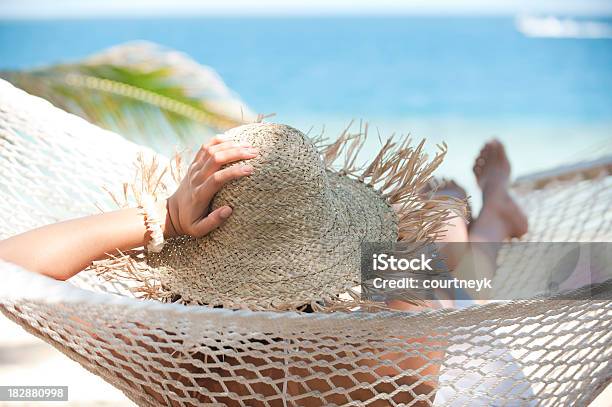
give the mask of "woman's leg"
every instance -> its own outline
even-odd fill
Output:
[[[469,234],[469,240],[473,242],[501,242],[507,239],[524,235],[528,228],[527,218],[519,207],[509,194],[510,164],[503,145],[497,139],[485,144],[475,162],[473,169],[479,186],[482,191],[483,205],[478,218],[470,225]]]
[[[513,237],[519,237],[527,232],[527,219],[521,210],[511,197],[509,191],[510,164],[502,144],[495,140],[486,144],[482,149],[474,164],[474,171],[478,184],[482,191],[483,197],[483,206],[477,218],[469,224],[463,217],[457,216],[449,220],[447,229],[438,237],[437,242],[450,270],[456,270],[461,274],[461,263],[469,246],[455,243],[480,242],[500,242]],[[421,369],[433,360],[439,361],[428,366],[421,374],[437,375],[444,357],[444,351],[436,351],[426,350],[428,345],[440,344],[440,340],[433,341],[425,338],[416,338],[424,344],[424,358],[413,358],[411,365],[404,368]],[[440,188],[436,193],[440,195],[449,195],[457,197],[465,196],[465,191],[455,183],[450,182]],[[394,301],[389,304],[391,308],[408,311],[420,311],[422,307],[400,301]],[[496,252],[485,251],[482,255],[487,257],[489,266],[485,272],[494,270]],[[452,299],[438,301],[436,306],[446,308],[454,308],[454,303]],[[429,389],[437,387],[436,382],[428,381]],[[470,270],[474,268],[472,264],[465,267]]]
[[[456,269],[464,255],[466,246],[462,245],[444,244],[448,243],[477,242],[488,242],[492,243],[501,242],[510,238],[523,236],[527,231],[528,225],[526,217],[509,193],[509,183],[511,167],[503,146],[497,139],[485,144],[476,159],[473,168],[475,176],[482,193],[483,203],[482,208],[477,218],[468,224],[463,218],[458,216],[449,220],[448,227],[439,237],[436,241],[440,247],[441,252],[447,260],[448,267],[452,270]],[[455,183],[450,182],[436,193],[440,195],[465,196],[465,191]]]

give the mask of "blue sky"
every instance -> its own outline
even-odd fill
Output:
[[[204,0],[9,0],[0,0],[0,18],[51,18],[74,17],[115,16],[175,16],[199,14],[204,15],[280,15],[363,14],[367,15],[428,14],[506,15],[527,14],[585,15],[591,16],[612,15],[612,1],[608,0],[409,0],[405,1],[379,0],[375,1],[363,0],[262,0],[255,1],[239,0],[208,1]]]

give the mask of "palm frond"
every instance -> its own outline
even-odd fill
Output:
[[[62,108],[104,128],[117,132],[134,141],[148,145],[160,151],[167,152],[178,144],[188,145],[196,141],[201,142],[204,137],[244,123],[245,119],[242,114],[229,114],[214,108],[206,96],[190,94],[189,83],[179,80],[175,67],[154,61],[148,66],[144,64],[123,65],[99,59],[80,63],[55,65],[46,68],[24,71],[2,71],[0,76],[29,93],[39,96]]]

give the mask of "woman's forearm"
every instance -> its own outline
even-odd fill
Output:
[[[66,221],[41,227],[10,238],[0,242],[0,258],[23,267],[31,271],[37,272],[59,280],[66,280],[90,265],[93,260],[103,258],[120,250],[128,250],[142,246],[149,240],[142,210],[138,208],[130,208]],[[166,217],[165,201],[158,204],[159,215]],[[163,227],[165,234],[172,227]]]

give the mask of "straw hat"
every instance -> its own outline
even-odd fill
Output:
[[[366,139],[362,134],[350,135],[346,132],[334,143],[321,147],[295,128],[279,124],[255,123],[231,129],[226,134],[238,142],[248,142],[259,150],[259,156],[248,161],[254,168],[253,174],[230,183],[218,192],[212,203],[212,209],[225,205],[233,207],[233,214],[222,227],[201,238],[184,236],[169,240],[160,253],[146,253],[143,261],[137,262],[138,276],[148,272],[147,278],[160,281],[151,297],[191,303],[238,308],[287,310],[310,305],[316,309],[340,302],[339,296],[360,283],[360,245],[364,242],[395,242],[401,238],[414,241],[431,238],[443,223],[447,211],[434,200],[427,200],[416,192],[429,180],[431,172],[441,161],[445,149],[430,163],[426,162],[422,150],[423,142],[416,149],[408,146],[408,140],[398,144],[388,141],[373,162],[361,172],[355,168],[356,156]],[[345,163],[341,169],[334,169],[332,163],[341,155]],[[102,268],[126,267],[121,261],[109,266],[107,262]]]

